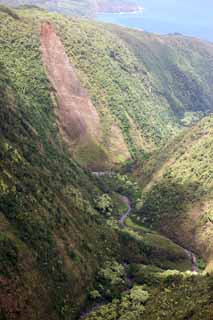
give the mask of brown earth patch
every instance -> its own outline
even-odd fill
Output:
[[[123,136],[121,130],[112,118],[106,133],[104,129],[105,125],[101,123],[99,115],[95,107],[92,103],[87,90],[82,86],[78,76],[77,71],[72,65],[65,51],[64,46],[56,32],[52,23],[48,22],[44,22],[41,26],[40,37],[42,57],[45,69],[53,89],[52,95],[53,103],[57,117],[57,123],[62,137],[69,147],[73,157],[77,160],[84,166],[91,168],[97,168],[102,169],[109,166],[109,163],[114,164],[119,164],[130,158],[128,148]],[[107,112],[102,113],[104,119]]]
[[[56,97],[58,104],[57,114],[58,118],[58,122],[61,130],[72,151],[76,145],[89,143],[89,142],[94,141],[98,143],[100,136],[100,121],[99,116],[88,95],[86,90],[82,87],[77,75],[76,71],[70,62],[60,38],[58,37],[52,24],[48,22],[42,23],[40,37],[43,62],[50,81],[55,91]]]

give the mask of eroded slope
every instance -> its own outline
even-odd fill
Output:
[[[54,14],[48,14],[44,11],[24,9],[18,13],[26,18],[31,16],[40,29],[40,24],[47,20],[53,25],[58,37],[63,45],[70,64],[74,67],[81,86],[87,89],[88,94],[100,117],[102,133],[101,145],[107,152],[111,163],[120,163],[139,154],[146,155],[165,143],[171,137],[177,134],[183,127],[191,125],[207,114],[212,112],[212,71],[213,67],[212,63],[213,49],[212,44],[181,36],[162,36],[149,34],[134,30],[71,18],[70,19]],[[79,153],[81,161],[89,157],[89,152],[85,152],[86,148]],[[100,157],[103,163],[103,154],[99,148],[93,152],[95,158]]]
[[[87,296],[87,289],[92,283],[97,269],[102,262],[102,257],[108,257],[114,250],[112,246],[112,233],[95,209],[94,199],[101,193],[92,178],[87,175],[71,157],[67,147],[64,143],[59,131],[50,92],[50,85],[44,70],[40,48],[39,29],[36,29],[31,20],[16,19],[10,15],[0,12],[0,129],[0,319],[59,319],[75,318]]]
[[[56,97],[58,105],[56,111],[58,118],[58,122],[66,141],[70,147],[70,151],[75,155],[75,151],[86,147],[92,150],[96,147],[98,149],[98,145],[101,140],[101,132],[99,116],[86,91],[82,86],[73,67],[70,65],[69,60],[65,52],[64,48],[51,23],[43,23],[41,27],[41,46],[44,66],[45,66],[50,81],[56,93]],[[107,159],[106,154],[104,160],[104,151],[103,153],[103,161]]]

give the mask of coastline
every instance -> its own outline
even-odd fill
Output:
[[[127,15],[134,14],[143,13],[144,9],[143,7],[139,7],[137,10],[131,11],[122,11],[118,12],[102,11],[96,13],[96,15],[105,15],[109,14],[118,15]]]

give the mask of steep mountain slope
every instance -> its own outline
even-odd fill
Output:
[[[169,137],[180,131],[185,113],[193,111],[193,119],[187,119],[189,123],[209,112],[212,96],[211,87],[212,45],[179,37],[162,37],[76,19],[70,19],[38,9],[11,10],[2,6],[0,10],[0,232],[0,319],[76,319],[85,304],[110,302],[105,310],[108,317],[119,319],[141,317],[142,312],[149,319],[150,313],[161,319],[165,318],[165,303],[174,307],[181,320],[192,317],[197,320],[204,309],[206,318],[212,317],[212,276],[191,273],[191,259],[185,249],[149,229],[137,226],[121,228],[116,213],[125,207],[116,191],[81,167],[79,163],[94,168],[106,167],[105,154],[109,165],[122,162],[138,153],[155,149]],[[198,151],[204,146],[207,155],[197,173],[201,185],[186,183],[190,201],[205,201],[210,204],[212,183],[206,179],[211,172],[211,134],[212,120],[205,120],[186,137],[191,143],[194,135],[201,140],[195,151],[185,150],[186,155],[191,154],[188,164],[194,156],[204,157]],[[180,68],[185,64],[191,69],[184,79],[189,94],[183,100],[182,73],[173,79],[173,72],[164,60],[163,49],[166,55],[172,50],[171,62]],[[192,301],[189,311],[181,312],[177,302],[183,303],[182,288]],[[121,178],[118,193],[125,189],[128,195],[136,186],[127,180]],[[176,98],[172,103],[163,89],[168,83]],[[200,248],[204,248],[204,259],[210,257],[211,247],[206,248],[199,239]],[[160,58],[154,67],[155,58],[148,60],[158,47]],[[209,226],[211,215],[205,215],[205,229]],[[187,181],[191,179],[190,170],[187,166]],[[168,267],[181,271],[165,271]],[[199,92],[196,104],[191,103]],[[189,47],[196,42],[198,49]],[[168,196],[168,210],[172,207]],[[160,74],[164,67],[166,76]],[[122,314],[115,314],[120,307]],[[180,58],[185,49],[188,53]],[[146,301],[149,308],[144,309]],[[150,45],[147,54],[145,48]],[[167,318],[173,316],[168,312]]]
[[[90,320],[109,320],[113,319],[118,320],[130,320],[128,319],[137,320],[143,319],[146,320],[163,319],[168,320],[172,319],[177,320],[183,320],[187,319],[194,320],[206,319],[210,320],[213,316],[212,300],[213,294],[212,281],[212,277],[208,276],[193,276],[191,275],[174,273],[163,280],[159,288],[147,286],[146,284],[141,286],[135,285],[131,290],[124,292],[120,299],[115,299],[111,302],[94,310],[86,317],[83,319]]]
[[[69,15],[90,16],[94,16],[95,12],[95,2],[92,0],[81,0],[77,1],[73,0],[56,0],[52,1],[34,0],[0,0],[0,3],[9,6],[13,7],[24,6],[35,6],[55,12],[58,12]]]
[[[36,23],[48,18],[52,23],[65,48],[66,53],[71,63],[76,69],[82,85],[86,88],[99,114],[103,133],[102,145],[108,152],[109,158],[118,163],[134,156],[138,153],[149,153],[167,141],[169,137],[176,134],[184,127],[190,125],[207,113],[212,112],[213,98],[212,88],[213,44],[181,36],[161,36],[149,34],[134,30],[130,30],[115,26],[105,25],[87,21],[63,18],[57,15],[50,14],[37,10],[25,10],[18,13],[26,17],[30,15],[34,18]]]
[[[213,116],[205,118],[191,130],[187,131],[152,159],[144,163],[141,171],[141,165],[138,166],[137,174],[143,185],[143,204],[139,214],[142,221],[160,230],[183,245],[189,244],[197,252],[206,259],[208,265],[207,270],[212,270],[213,250],[212,244],[213,228],[213,217],[212,213],[213,207],[213,131]]]
[[[97,32],[96,24],[85,22],[79,24],[76,20],[75,24],[67,24],[67,33],[61,33],[68,54],[82,74],[82,79],[85,83],[96,106],[102,116],[103,122],[106,126],[106,113],[110,113],[119,125],[131,155],[134,156],[138,151],[145,152],[155,149],[157,145],[164,142],[172,135],[176,134],[180,128],[198,119],[204,114],[212,110],[212,72],[208,72],[213,68],[212,60],[213,48],[212,44],[205,44],[199,41],[182,37],[163,37],[150,35],[113,26],[112,27],[99,25]]]
[[[135,174],[143,187],[142,207],[136,211],[131,220],[126,223],[129,228],[124,230],[124,239],[123,254],[127,262],[127,272],[131,285],[128,290],[123,291],[121,295],[102,305],[99,305],[88,313],[84,319],[89,320],[132,319],[136,320],[145,319],[190,320],[213,319],[213,296],[212,257],[213,249],[212,245],[213,229],[212,219],[213,181],[213,116],[208,116],[191,129],[184,132],[169,145],[147,161],[139,162]],[[160,249],[161,237],[155,233],[155,229],[157,229],[184,247],[194,251],[206,260],[207,264],[206,271],[201,273],[195,272],[163,271],[165,265],[159,265],[163,260],[163,255]],[[145,244],[149,237],[156,234],[158,247],[153,256]],[[143,240],[142,255],[138,254],[140,250],[136,243],[132,243],[131,237]],[[204,269],[205,265],[202,261],[193,256],[193,260]],[[157,259],[154,267],[152,257]],[[149,252],[149,256],[147,262],[145,254]],[[172,253],[176,251],[172,245]],[[128,183],[128,190],[132,189]],[[177,260],[174,261],[177,267]],[[125,184],[123,179],[123,189]],[[153,230],[151,233],[150,226]]]
[[[100,148],[101,138],[100,118],[95,108],[92,104],[85,89],[81,85],[75,71],[69,63],[69,60],[65,52],[62,44],[53,27],[50,23],[43,23],[41,27],[41,37],[40,35],[42,53],[44,66],[45,66],[51,83],[56,92],[56,96],[59,107],[56,111],[58,118],[60,128],[67,142],[70,146],[70,150],[77,159],[79,153],[87,148],[92,152],[92,150],[96,150],[96,157],[99,150],[99,157],[102,158],[102,167],[107,159],[107,154]],[[96,160],[96,169],[97,167],[97,158]],[[88,154],[87,161],[90,156]]]
[[[95,209],[94,199],[101,193],[93,180],[71,159],[67,148],[60,135],[51,95],[51,88],[43,67],[40,48],[39,29],[36,33],[30,20],[22,21],[4,13],[0,13],[0,39],[1,43],[0,66],[0,182],[0,319],[52,319],[73,318],[79,310],[87,295],[87,289],[93,281],[95,273],[99,265],[116,250],[116,244],[112,242],[112,233]]]
[[[158,36],[113,26],[109,26],[76,19],[68,19],[49,14],[48,18],[52,23],[65,48],[66,53],[71,64],[75,67],[82,86],[88,90],[89,95],[99,114],[103,135],[102,145],[107,151],[109,157],[113,163],[118,163],[133,157],[138,153],[149,153],[167,141],[168,137],[177,134],[181,128],[196,121],[205,114],[212,111],[212,93],[213,45],[201,41],[180,36]],[[47,13],[37,10],[23,10],[18,13],[27,17],[31,15],[40,28],[40,21],[47,18]],[[81,158],[84,163],[84,153]]]

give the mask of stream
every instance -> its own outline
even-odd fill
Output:
[[[132,210],[132,208],[130,200],[128,197],[122,195],[122,197],[123,201],[127,204],[128,208],[120,217],[119,220],[119,224],[121,227],[125,227],[126,226],[125,222]],[[198,272],[197,259],[194,253],[193,253],[189,250],[185,249],[186,254],[187,254],[191,261],[192,265],[192,272]],[[104,305],[105,301],[101,303],[97,304],[94,306],[89,310],[82,313],[79,319],[82,320],[86,318],[89,314],[96,310],[103,305]],[[113,175],[113,173],[101,172],[92,172],[93,175],[97,177],[100,177],[106,175]],[[125,267],[126,269],[126,265],[124,265]]]
[[[130,199],[127,197],[122,195],[123,201],[127,204],[128,208],[127,211],[124,212],[119,219],[119,224],[121,227],[125,227],[125,222],[132,210]],[[191,261],[192,265],[192,272],[197,272],[199,271],[198,268],[196,255],[194,253],[187,249],[184,250]],[[105,171],[98,171],[96,172],[92,172],[92,175],[99,177],[108,175],[109,176],[113,176],[115,173],[112,171],[109,172]]]
[[[119,218],[119,223],[123,228],[125,225],[125,221],[131,212],[132,208],[131,209],[131,204],[129,198],[125,196],[122,196],[123,200],[127,205],[128,206],[128,210]]]
[[[192,265],[192,272],[199,272],[197,264],[197,259],[195,255],[195,254],[190,251],[186,249],[185,250],[186,254],[187,254],[191,261]]]
[[[125,222],[128,217],[130,214],[132,209],[131,204],[131,203],[128,197],[124,196],[121,197],[123,197],[123,201],[128,205],[128,210],[119,218],[119,222],[120,226],[125,227]],[[184,249],[191,262],[192,266],[192,272],[198,272],[197,259],[195,254],[189,250],[185,249]]]

